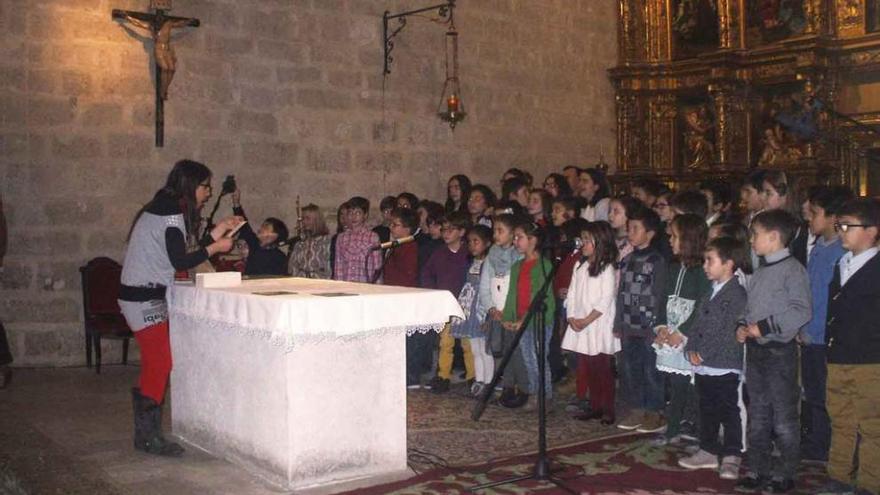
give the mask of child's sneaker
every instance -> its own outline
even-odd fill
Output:
[[[575,398],[574,400],[569,400],[565,408],[565,411],[571,413],[583,413],[589,409],[589,401]]]
[[[670,445],[678,445],[682,443],[683,439],[681,435],[675,435],[671,437],[668,437],[664,434],[663,434],[650,441],[650,445],[657,447],[662,447]]]
[[[698,437],[698,433],[694,424],[689,421],[685,420],[681,422],[680,431],[680,435],[685,441],[695,442],[699,441]]]
[[[487,385],[481,382],[475,382],[471,385],[470,390],[470,394],[475,397],[478,397],[483,391],[486,386]]]
[[[701,449],[691,456],[680,459],[678,463],[681,467],[694,470],[699,469],[716,469],[719,465],[717,456]]]
[[[626,417],[617,424],[617,428],[624,430],[634,430],[642,426],[645,416],[645,412],[641,410],[637,409],[633,409]]]
[[[431,380],[429,388],[431,389],[433,393],[440,394],[445,393],[449,390],[450,386],[450,380],[446,379],[436,376]]]
[[[666,420],[659,412],[651,411],[645,412],[643,423],[637,429],[638,432],[643,433],[652,433],[664,431],[666,427]]]
[[[795,489],[794,488],[795,484],[793,479],[789,478],[785,479],[781,479],[773,478],[769,485],[769,493],[788,493]]]
[[[741,462],[741,458],[738,456],[731,456],[723,456],[719,472],[719,478],[727,480],[737,480],[739,476],[739,470]]]
[[[743,477],[736,483],[735,488],[738,491],[755,492],[769,488],[770,481],[768,477],[758,475],[753,473],[750,473]]]

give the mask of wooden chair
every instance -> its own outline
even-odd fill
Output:
[[[123,339],[122,363],[127,365],[129,339],[134,336],[121,313],[117,300],[120,288],[121,266],[115,261],[106,257],[98,257],[91,260],[84,266],[80,267],[82,283],[82,289],[87,367],[92,368],[92,352],[94,348],[95,356],[96,372],[100,374],[101,360],[101,338]]]

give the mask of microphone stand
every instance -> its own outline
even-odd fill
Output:
[[[370,275],[369,280],[369,284],[376,284],[378,279],[381,275],[387,262],[390,257],[391,251],[395,248],[391,248],[383,249],[379,248],[379,250],[384,252],[380,266]],[[369,253],[364,262],[364,268],[365,274],[368,270]]]
[[[222,191],[217,197],[215,204],[206,222],[206,232],[209,232],[214,228],[213,219],[219,207],[220,201],[222,197],[229,193],[226,191]]]
[[[412,240],[406,242],[400,243],[398,239],[393,241],[390,247],[382,249],[381,244],[376,249],[384,251],[384,255],[382,257],[382,261],[380,265],[374,272],[375,273],[369,275],[368,279],[370,284],[376,284],[379,277],[383,272],[385,266],[393,250],[398,247],[409,242],[416,242],[416,236],[421,232],[420,229],[416,229],[416,231],[411,234]],[[369,253],[364,262],[364,269],[365,275],[368,271],[368,267]]]
[[[545,320],[546,306],[544,301],[561,264],[561,258],[554,261],[551,271],[546,275],[544,283],[530,302],[529,308],[510,346],[505,352],[499,365],[490,383],[485,387],[473,408],[471,418],[477,422],[482,415],[514,352],[517,352],[522,336],[533,319],[540,318],[539,323],[532,328],[535,334],[539,376],[538,385],[538,454],[532,473],[525,475],[470,487],[467,491],[475,491],[502,485],[533,479],[552,483],[568,493],[577,494],[578,492],[568,487],[560,480],[553,477],[547,452],[546,429],[546,363]]]

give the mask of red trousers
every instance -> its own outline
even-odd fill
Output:
[[[135,332],[134,335],[140,347],[141,357],[141,370],[139,380],[139,385],[142,395],[153,399],[158,404],[162,404],[172,366],[172,360],[169,336],[169,327],[167,319],[166,321]]]
[[[577,394],[578,398],[585,398],[587,390],[589,390],[591,410],[600,411],[608,415],[614,415],[615,405],[615,386],[611,362],[612,356],[608,354],[600,354],[593,356],[578,354],[578,365],[576,377]]]

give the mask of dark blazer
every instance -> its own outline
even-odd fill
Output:
[[[793,257],[796,259],[805,267],[807,266],[808,258],[807,254],[809,238],[809,228],[808,224],[802,222],[799,227],[793,240],[790,242],[789,249]]]
[[[828,345],[827,358],[830,364],[880,364],[880,317],[877,312],[880,307],[880,253],[871,259],[849,279],[841,289],[841,271],[840,264],[836,267],[832,281],[829,287],[828,318],[826,329],[826,341]]]
[[[736,341],[736,330],[739,322],[744,316],[748,295],[735,276],[723,286],[717,295],[711,299],[711,291],[701,297],[696,310],[696,316],[691,326],[685,351],[699,353],[703,360],[703,366],[724,369],[742,369],[743,355],[743,345]]]

